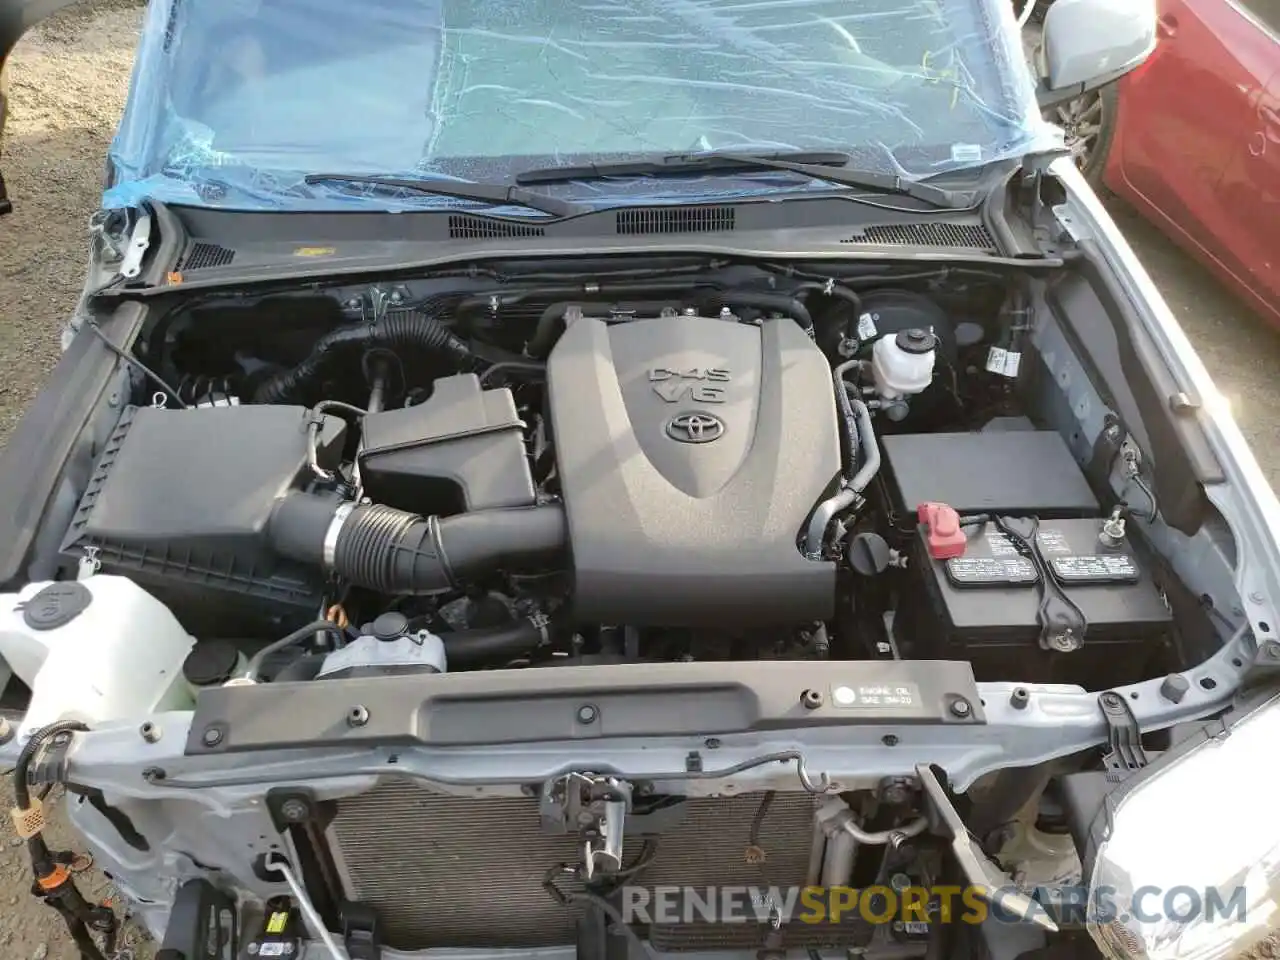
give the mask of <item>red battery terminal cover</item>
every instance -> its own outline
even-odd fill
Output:
[[[961,526],[959,514],[949,505],[936,502],[926,502],[918,505],[917,512],[918,522],[926,528],[928,552],[932,558],[942,560],[960,557],[964,555],[966,547],[966,536]]]

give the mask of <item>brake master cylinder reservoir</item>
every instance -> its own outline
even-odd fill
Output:
[[[33,693],[19,733],[21,739],[42,726],[60,720],[78,720],[91,726],[102,721],[141,717],[159,711],[189,709],[193,701],[182,675],[183,662],[195,642],[165,605],[127,578],[96,574],[80,581],[32,583],[16,594],[0,594],[0,655]]]
[[[913,328],[901,331],[893,336],[885,336],[876,341],[873,351],[872,368],[876,391],[882,399],[890,401],[917,394],[928,388],[932,382],[937,342],[935,335],[922,329]]]

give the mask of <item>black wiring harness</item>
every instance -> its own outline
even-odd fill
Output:
[[[33,878],[31,893],[60,914],[83,960],[108,960],[114,955],[118,926],[117,918],[109,906],[89,904],[75,884],[74,875],[87,867],[91,861],[68,852],[52,852],[41,834],[45,825],[42,803],[48,789],[32,803],[29,777],[32,762],[49,743],[73,733],[86,731],[88,727],[79,721],[60,721],[38,729],[21,749],[14,767],[15,808],[13,818],[20,837],[25,839],[31,863]],[[101,946],[94,938],[95,932],[102,936]]]

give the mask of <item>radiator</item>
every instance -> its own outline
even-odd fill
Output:
[[[574,943],[579,909],[556,902],[542,885],[549,870],[559,863],[578,863],[582,852],[577,837],[543,832],[536,798],[468,798],[433,793],[412,780],[385,780],[371,792],[340,800],[327,837],[348,898],[376,907],[389,945],[404,951],[432,947],[532,947]],[[690,798],[646,819],[658,833],[656,855],[634,883],[646,887],[680,885],[702,890],[711,886],[784,887],[805,885],[812,850],[814,798],[798,793],[755,794],[723,798]],[[768,927],[754,923],[675,924],[647,931],[664,950],[759,944]],[[623,863],[636,862],[646,838],[629,829]],[[816,927],[808,934],[829,939]]]

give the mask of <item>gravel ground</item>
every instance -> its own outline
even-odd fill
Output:
[[[58,357],[60,324],[74,306],[82,281],[87,248],[86,225],[100,198],[103,160],[124,100],[140,21],[140,0],[96,0],[53,17],[26,36],[10,61],[10,115],[5,135],[3,165],[15,212],[0,221],[0,364],[6,372],[0,379],[0,443],[6,438]],[[8,776],[0,782],[0,804],[6,812],[0,822],[0,956],[7,960],[79,960],[59,916],[27,895],[30,879],[25,852],[15,838],[7,812],[14,804]],[[79,884],[86,896],[98,901],[111,895],[109,886],[100,875],[91,874]],[[153,947],[127,926],[123,943],[140,959],[152,957]],[[48,833],[55,850],[75,846],[67,831],[57,822]]]
[[[0,222],[0,363],[7,372],[0,380],[0,444],[5,440],[57,358],[60,322],[72,309],[79,291],[86,248],[85,226],[99,199],[103,159],[125,95],[140,18],[140,0],[96,0],[71,9],[40,26],[23,41],[11,60],[11,111],[5,145],[4,168],[15,211]],[[1116,214],[1228,397],[1274,484],[1280,469],[1280,411],[1271,399],[1280,373],[1280,340],[1221,290],[1199,266],[1187,260],[1151,227],[1122,209]],[[57,916],[28,897],[27,863],[7,816],[0,820],[0,956],[7,960],[78,960]],[[126,928],[126,944],[141,958],[150,958],[154,948]],[[95,875],[83,883],[84,892],[98,899],[109,895],[109,885]],[[0,781],[0,802],[6,810],[13,804],[8,778]],[[59,847],[72,845],[64,830],[56,824],[49,833]]]

